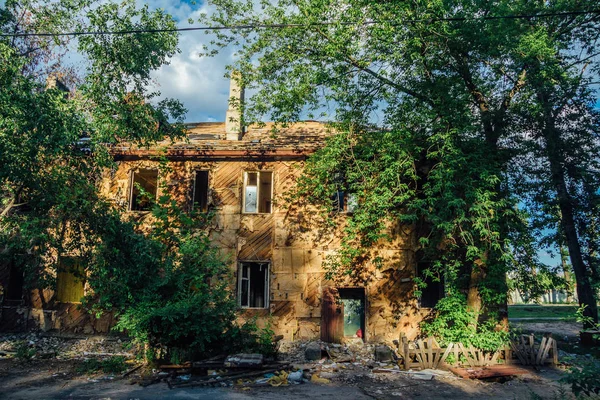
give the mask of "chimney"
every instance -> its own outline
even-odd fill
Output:
[[[69,89],[60,79],[57,75],[58,74],[53,73],[48,76],[46,82],[46,90],[54,89],[58,89],[66,93],[69,93]]]
[[[242,139],[243,131],[241,109],[244,99],[244,89],[240,84],[241,76],[238,70],[231,72],[229,100],[229,106],[226,115],[225,127],[227,140],[238,141]]]

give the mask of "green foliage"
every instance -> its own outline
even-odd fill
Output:
[[[101,371],[107,374],[119,374],[123,372],[127,369],[127,366],[125,358],[121,356],[113,356],[108,358],[100,360],[93,358],[84,360],[77,368],[77,372],[82,373],[88,374],[92,374]]]
[[[255,317],[248,320],[240,326],[235,328],[232,334],[230,351],[233,352],[260,353],[266,356],[275,356],[276,352],[276,344],[274,341],[274,332],[271,327],[271,322],[268,320],[264,328],[259,328],[256,323],[256,317]]]
[[[560,380],[570,385],[573,392],[577,397],[583,394],[593,397],[600,395],[600,363],[598,360],[591,358],[587,358],[578,360],[575,365],[569,368],[567,375]]]
[[[432,274],[443,278],[451,296],[469,292],[460,305],[477,309],[479,322],[494,316],[506,303],[507,273],[511,272],[511,286],[525,290],[534,298],[557,282],[556,272],[539,263],[538,252],[566,243],[566,232],[558,226],[573,212],[578,234],[569,234],[569,250],[578,241],[590,270],[576,274],[580,291],[595,265],[598,252],[598,218],[597,113],[593,109],[596,95],[586,85],[593,84],[600,65],[594,39],[600,30],[591,4],[573,0],[547,2],[523,0],[490,2],[481,0],[456,2],[420,0],[405,2],[348,0],[343,5],[333,0],[284,0],[257,3],[250,0],[211,0],[215,12],[201,21],[215,25],[290,24],[289,28],[231,32],[215,29],[216,41],[206,55],[214,55],[218,49],[236,43],[240,47],[234,69],[239,70],[246,88],[256,89],[244,109],[246,122],[273,120],[284,124],[307,117],[339,121],[331,126],[339,133],[308,161],[298,192],[289,195],[290,204],[300,207],[305,203],[321,205],[321,213],[310,218],[323,226],[322,235],[340,223],[331,197],[340,190],[357,195],[359,206],[347,220],[341,249],[326,260],[330,278],[340,275],[361,278],[364,266],[384,264],[372,247],[388,239],[391,230],[415,233],[419,259],[431,265]],[[541,18],[480,18],[567,12],[589,10],[590,14]],[[543,133],[547,121],[557,122],[551,137]],[[560,186],[568,186],[562,197],[563,209],[557,210]],[[562,140],[549,140],[557,132]],[[554,145],[559,151],[548,151]]]
[[[454,296],[449,296],[439,301],[430,317],[421,323],[421,328],[423,336],[433,336],[442,340],[440,343],[443,346],[448,344],[460,342],[467,346],[471,345],[477,348],[488,351],[495,351],[507,343],[509,339],[509,333],[497,327],[494,319],[481,323],[477,324],[477,314],[471,311],[466,308],[464,298],[458,294]]]
[[[35,347],[30,346],[25,340],[17,345],[16,350],[15,356],[17,359],[24,360],[28,360],[32,359],[35,355],[36,351]]]

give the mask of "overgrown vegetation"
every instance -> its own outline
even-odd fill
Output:
[[[258,329],[252,323],[240,328],[236,323],[236,305],[228,285],[231,280],[226,262],[209,243],[206,216],[190,215],[170,195],[164,181],[164,193],[145,217],[152,221],[151,230],[144,232],[140,221],[123,219],[121,205],[111,203],[99,193],[99,181],[114,167],[110,147],[121,142],[144,146],[166,138],[174,139],[184,135],[181,123],[185,111],[179,102],[171,99],[157,101],[158,92],[148,92],[151,74],[178,52],[174,19],[162,10],[152,10],[131,0],[117,2],[9,0],[0,5],[0,32],[5,33],[61,32],[65,31],[158,30],[153,34],[81,36],[75,45],[84,62],[79,70],[62,64],[62,57],[71,45],[65,36],[21,36],[0,38],[0,267],[25,273],[26,289],[55,288],[55,276],[63,267],[64,256],[77,257],[86,268],[85,278],[92,291],[83,302],[96,316],[109,310],[119,316],[118,328],[151,349],[149,353],[172,359],[246,348],[265,348],[271,331]],[[58,75],[65,83],[77,83],[69,93],[58,82],[46,88],[46,78]]]
[[[373,251],[373,244],[390,239],[390,228],[414,234],[418,238],[417,258],[429,275],[444,282],[447,296],[454,298],[438,305],[436,316],[441,322],[424,328],[446,337],[472,337],[474,332],[489,339],[478,344],[487,347],[507,324],[507,275],[510,271],[511,285],[537,296],[562,281],[556,278],[557,269],[539,262],[539,251],[567,250],[571,266],[564,262],[561,269],[575,274],[579,301],[591,305],[586,315],[596,320],[594,283],[598,281],[597,264],[599,183],[596,94],[591,88],[599,70],[597,40],[600,29],[596,11],[580,1],[439,1],[421,0],[406,2],[282,0],[258,5],[250,0],[211,0],[217,11],[202,21],[216,25],[291,24],[287,28],[229,32],[215,29],[215,49],[241,42],[240,59],[231,67],[240,70],[244,86],[257,90],[245,108],[246,121],[274,120],[283,124],[305,118],[333,119],[338,134],[308,162],[300,188],[290,199],[295,206],[320,204],[323,227],[336,225],[336,192],[352,193],[359,204],[345,226],[342,249],[326,261],[331,276],[361,277],[365,267],[381,267],[385,261]]]
[[[100,360],[95,358],[85,359],[77,368],[77,372],[81,373],[90,374],[101,372],[108,374],[119,374],[123,372],[127,369],[127,366],[125,358],[121,356],[113,356],[108,358]]]

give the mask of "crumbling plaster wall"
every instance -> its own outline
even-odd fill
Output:
[[[330,280],[326,279],[323,261],[339,247],[343,233],[344,215],[339,215],[339,228],[324,231],[317,224],[309,225],[315,210],[291,207],[284,200],[284,194],[292,190],[301,171],[303,161],[249,161],[240,159],[216,161],[175,161],[169,163],[170,172],[159,177],[183,205],[189,204],[194,170],[209,170],[209,204],[216,212],[211,231],[212,240],[230,260],[232,271],[237,275],[237,261],[270,261],[270,306],[268,310],[245,310],[245,317],[258,316],[260,322],[271,321],[274,331],[289,340],[318,338],[320,334],[321,300],[323,287],[364,287],[366,294],[366,339],[370,341],[391,341],[398,338],[401,332],[413,339],[418,332],[418,326],[423,314],[418,308],[413,295],[414,287],[412,279],[415,268],[415,252],[416,244],[410,227],[389,227],[396,231],[392,242],[383,242],[372,251],[384,259],[380,269],[370,264],[360,272],[349,277],[344,275]],[[242,214],[243,172],[253,170],[273,171],[273,208],[271,214]],[[107,172],[102,186],[104,193],[125,209],[129,200],[131,170],[159,168],[159,162],[148,160],[133,161],[119,161],[116,168]],[[125,217],[148,218],[142,214],[129,212]],[[297,224],[299,218],[309,222],[308,229]]]

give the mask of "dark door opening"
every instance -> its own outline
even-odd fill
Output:
[[[365,293],[363,288],[343,288],[338,290],[339,291],[340,301],[342,303],[343,317],[343,333],[345,338],[364,338],[365,330]]]
[[[363,288],[334,288],[328,287],[323,289],[321,324],[321,340],[332,343],[341,343],[344,338],[357,338],[364,339],[365,335],[365,293]]]

